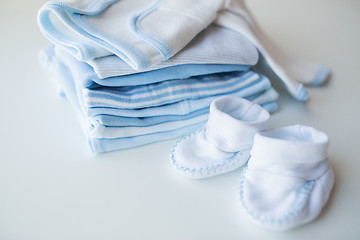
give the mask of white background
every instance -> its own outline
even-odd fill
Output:
[[[335,172],[336,182],[330,200],[319,217],[308,225],[286,232],[277,233],[266,230],[251,223],[242,211],[238,198],[238,187],[241,170],[206,180],[188,180],[177,174],[172,168],[168,159],[173,140],[133,149],[98,155],[91,154],[74,112],[68,102],[57,96],[55,86],[40,69],[37,60],[38,51],[49,43],[38,30],[36,19],[37,11],[45,1],[20,1],[0,0],[0,82],[0,239],[47,239],[276,239],[360,239],[359,215],[360,211],[360,143],[359,139],[360,97],[360,0],[251,0],[249,6],[266,32],[285,49],[302,57],[323,63],[331,67],[333,74],[327,85],[317,88],[308,88],[310,101],[304,104],[294,100],[285,92],[278,88],[281,95],[279,100],[280,110],[272,116],[271,128],[300,123],[313,126],[329,134],[331,140],[329,158]]]

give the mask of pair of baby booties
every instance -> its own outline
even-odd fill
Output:
[[[265,227],[275,230],[287,230],[308,223],[317,217],[329,197],[334,181],[334,175],[327,157],[327,151],[329,139],[326,134],[308,126],[298,125],[284,127],[266,131],[270,117],[269,113],[260,106],[245,99],[227,96],[218,98],[211,103],[208,121],[204,128],[188,136],[181,138],[173,147],[171,153],[171,161],[177,171],[187,177],[194,178],[204,178],[213,176],[233,170],[242,166],[248,162],[241,178],[239,192],[241,204],[252,220]]]

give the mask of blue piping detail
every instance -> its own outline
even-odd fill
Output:
[[[255,220],[263,224],[271,225],[275,227],[281,227],[281,225],[288,223],[297,217],[305,207],[308,202],[311,193],[315,185],[316,181],[314,180],[306,181],[302,186],[299,191],[296,199],[293,203],[290,209],[287,213],[282,216],[276,217],[266,217],[257,212],[250,210],[246,204],[244,200],[244,184],[246,176],[247,168],[245,168],[243,172],[240,180],[239,193],[240,202],[247,213]]]
[[[47,5],[51,6],[51,5],[59,7],[71,14],[71,13],[84,14],[82,15],[94,16],[99,14],[102,12],[111,5],[120,0],[98,0],[100,1],[96,1],[90,2],[92,3],[88,5],[85,10],[83,10],[66,5],[64,2],[57,1],[53,1],[46,4]]]
[[[150,14],[157,9],[162,1],[163,0],[159,0],[155,2],[151,5],[151,6],[141,12],[136,14],[129,18],[128,22],[128,26],[133,34],[137,37],[143,41],[144,41],[156,49],[162,55],[163,59],[163,61],[168,59],[174,55],[174,52],[169,44],[161,38],[157,36],[156,35],[146,31],[141,27],[141,21]]]
[[[114,0],[112,1],[105,1],[105,5],[101,6],[99,3],[94,3],[95,8],[90,6],[87,8],[94,8],[94,11],[89,10],[87,11],[76,9],[59,2],[51,2],[43,6],[39,11],[38,20],[41,30],[46,37],[53,42],[62,46],[69,50],[74,55],[79,54],[78,58],[85,61],[95,58],[95,51],[86,47],[87,43],[76,42],[69,39],[56,30],[49,18],[50,12],[56,14],[63,23],[71,30],[81,35],[85,38],[101,46],[107,50],[117,55],[132,67],[137,70],[149,67],[151,64],[150,60],[138,49],[126,42],[112,37],[95,29],[85,18],[85,16],[93,16],[99,14],[110,5],[118,0]]]
[[[193,168],[193,169],[186,167],[180,165],[176,160],[175,155],[175,151],[177,147],[180,143],[193,136],[199,134],[203,131],[207,131],[205,127],[189,135],[183,137],[178,140],[172,148],[170,156],[171,163],[178,172],[183,175],[190,178],[204,178],[213,176],[228,172],[236,169],[240,167],[246,163],[248,159],[243,159],[243,151],[235,152],[234,151],[234,155],[226,160],[226,161],[220,164],[213,165],[203,168],[197,168],[199,169]],[[244,149],[244,151],[248,149]]]
[[[140,50],[123,40],[115,38],[97,30],[89,23],[83,15],[71,15],[74,19],[78,21],[78,24],[83,26],[86,31],[85,34],[91,38],[89,39],[98,43],[106,49],[118,56],[131,66],[133,69],[140,70],[145,68],[150,67],[151,63],[147,56],[143,54]]]

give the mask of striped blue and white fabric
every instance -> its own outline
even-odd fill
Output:
[[[92,149],[96,153],[134,147],[154,142],[166,140],[187,134],[203,126],[207,120],[209,104],[218,96],[225,95],[232,95],[246,98],[262,105],[271,112],[276,110],[277,106],[275,102],[278,94],[272,89],[268,79],[252,71],[213,74],[185,79],[180,79],[145,85],[119,87],[97,86],[97,88],[88,88],[80,83],[84,81],[76,78],[80,76],[86,77],[86,74],[74,74],[74,65],[59,58],[49,50],[43,52],[44,67],[49,70],[64,93],[77,110]],[[117,100],[111,99],[111,95],[117,96]]]
[[[109,108],[100,108],[98,107],[85,109],[85,115],[93,117],[99,115],[123,116],[128,117],[136,118],[155,117],[161,117],[171,115],[186,115],[196,111],[204,108],[208,108],[212,100],[223,95],[213,96],[203,98],[191,99],[186,100],[170,104],[154,107],[149,108],[133,109]],[[278,95],[275,90],[268,85],[268,90],[260,91],[253,95],[246,96],[246,91],[240,91],[234,92],[230,94],[222,94],[224,95],[228,95],[246,98],[250,100],[259,104],[276,101]],[[277,111],[277,108],[272,108],[271,112]]]
[[[230,95],[245,98],[261,105],[270,112],[277,111],[276,100],[278,96],[267,78],[249,69],[259,61],[259,54],[252,42],[235,31],[210,24],[216,19],[218,9],[235,9],[231,1],[216,0],[212,1],[202,0],[195,3],[190,0],[173,1],[133,0],[72,0],[64,2],[49,2],[39,10],[39,23],[41,30],[54,44],[41,53],[41,63],[54,79],[59,88],[76,110],[93,152],[98,153],[134,147],[178,137],[188,134],[204,126],[207,120],[210,103],[219,96]],[[200,8],[201,16],[193,17]],[[168,21],[158,21],[164,18]]]
[[[159,106],[168,105],[172,103],[177,103],[186,100],[198,99],[216,96],[227,95],[234,93],[241,93],[242,97],[248,97],[269,89],[272,86],[267,78],[252,71],[222,73],[196,76],[185,79],[177,79],[142,85],[134,86],[116,87],[98,86],[95,88],[86,88],[82,83],[88,78],[88,74],[65,59],[58,58],[57,55],[53,55],[50,47],[49,51],[44,52],[43,60],[50,66],[46,68],[52,69],[55,76],[59,75],[66,71],[70,72],[71,77],[76,87],[77,94],[81,100],[81,107],[86,111],[91,108],[100,109],[120,109],[127,110],[153,108]],[[83,61],[78,64],[87,65]],[[95,114],[102,114],[98,112]]]
[[[285,52],[277,49],[257,27],[245,6],[244,1],[231,0],[122,0],[66,0],[46,3],[39,11],[38,20],[41,31],[49,40],[65,49],[79,60],[88,62],[94,69],[100,79],[122,75],[130,68],[133,73],[159,69],[171,66],[172,69],[181,72],[182,62],[197,64],[197,59],[191,59],[175,58],[186,46],[204,30],[213,29],[212,23],[222,27],[210,34],[216,38],[227,41],[221,41],[219,49],[235,49],[243,44],[238,41],[238,37],[227,37],[231,35],[237,35],[247,41],[245,49],[257,49],[262,56],[258,61],[262,63],[258,69],[264,73],[274,74],[274,79],[280,80],[292,96],[299,101],[307,101],[308,93],[301,82],[316,84],[324,83],[331,71],[325,66],[287,57]],[[125,68],[118,68],[111,64],[106,67],[97,61],[102,57],[114,55],[124,63]],[[208,51],[204,50],[205,56],[194,54],[190,56],[200,56],[211,59],[226,59],[226,55],[216,58],[210,53],[210,58],[206,55]],[[249,58],[235,63],[246,65]],[[237,56],[247,56],[246,52]],[[226,32],[227,36],[220,33]],[[217,49],[217,44],[212,45]],[[254,65],[257,60],[249,65]]]
[[[187,115],[165,115],[160,118],[155,117],[137,118],[131,118],[127,123],[119,122],[116,125],[118,126],[111,126],[105,125],[94,119],[97,118],[88,118],[89,122],[89,129],[88,133],[89,137],[94,138],[108,138],[106,139],[119,138],[130,137],[144,135],[158,132],[174,130],[174,129],[181,128],[199,123],[206,123],[208,116],[208,107],[199,110],[191,113]],[[263,108],[267,109],[270,113],[276,110],[277,106],[275,102],[271,101],[262,104]],[[262,97],[268,94],[269,99],[273,93],[273,99],[276,95],[273,91],[269,92],[262,92]],[[254,102],[258,102],[259,99],[254,98]],[[121,120],[119,119],[112,119],[114,124],[114,120]],[[136,121],[136,124],[132,123]],[[216,98],[214,96],[213,100]],[[99,115],[97,117],[101,118]]]
[[[244,91],[244,96],[250,96],[256,93],[260,90],[264,90],[270,86],[269,81],[253,71],[245,72],[234,72],[197,76],[186,79],[182,79],[170,80],[152,84],[126,87],[103,87],[95,89],[90,89],[84,88],[82,92],[84,104],[86,108],[95,107],[104,107],[113,108],[132,109],[145,108],[159,106],[173,103],[185,100],[199,98],[203,98],[211,96],[217,96],[225,94],[229,94],[235,92]]]

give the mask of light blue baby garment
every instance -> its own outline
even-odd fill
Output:
[[[148,84],[173,79],[185,79],[197,75],[202,75],[222,72],[243,71],[247,70],[251,67],[249,65],[235,64],[187,64],[177,65],[151,71],[141,72],[134,74],[129,74],[110,77],[103,79],[99,78],[90,65],[84,62],[81,62],[77,60],[65,51],[58,47],[52,46],[46,49],[48,57],[55,55],[58,60],[63,62],[70,68],[74,75],[79,76],[80,84],[84,87],[91,88],[95,88],[99,85],[104,86],[116,87],[123,86],[134,86]],[[109,68],[122,68],[120,63],[125,64],[119,58],[112,56],[100,58],[101,66],[108,66]],[[116,64],[112,67],[109,67],[114,63]]]
[[[97,138],[90,138],[88,139],[90,147],[94,153],[99,153],[117,150],[135,147],[157,142],[171,139],[186,135],[196,131],[202,128],[207,121],[204,121],[197,124],[185,126],[185,127],[163,132],[159,132],[131,137],[123,138],[106,139],[104,138],[101,139]],[[269,110],[278,108],[275,102],[271,102],[262,105],[265,109]]]
[[[308,95],[304,87],[284,71],[281,66],[274,61],[252,32],[252,21],[241,1],[229,0],[124,0],[70,0],[62,2],[50,2],[46,4],[39,10],[38,19],[41,30],[47,38],[56,44],[64,48],[79,60],[89,62],[98,72],[94,59],[114,54],[136,71],[154,70],[158,64],[168,60],[176,55],[194,38],[202,31],[213,23],[234,31],[233,35],[244,35],[252,44],[247,41],[248,51],[253,52],[255,46],[263,56],[263,74],[271,73],[282,82],[291,95],[298,100],[306,102]],[[235,48],[243,45],[235,38],[227,38],[223,43],[229,48]],[[330,71],[323,67],[315,78],[324,80]],[[99,69],[98,76],[103,78],[117,75],[117,71],[107,73]],[[250,64],[247,62],[238,62],[238,64]],[[213,55],[209,58],[217,59]],[[219,59],[224,59],[220,55]]]
[[[86,116],[109,115],[118,116],[133,117],[137,117],[141,118],[158,116],[160,117],[168,115],[185,115],[203,108],[207,108],[210,104],[217,96],[205,97],[207,98],[192,99],[186,100],[171,104],[164,105],[156,107],[147,108],[139,109],[131,109],[109,108],[103,108],[99,107],[95,108],[90,108],[86,109],[84,113]],[[275,101],[278,96],[277,92],[270,86],[262,86],[268,90],[261,90],[257,92],[257,94],[247,96],[243,96],[246,91],[238,91],[230,94],[223,94],[226,95],[234,96],[238,97],[242,97],[259,104],[264,103],[271,101]],[[255,100],[253,96],[257,96]]]
[[[90,122],[88,123],[89,128],[88,133],[89,137],[94,138],[104,138],[109,139],[131,137],[144,135],[151,134],[159,132],[170,131],[176,129],[182,128],[206,121],[208,117],[208,108],[205,108],[206,112],[200,115],[200,111],[197,111],[188,115],[175,115],[180,119],[176,120],[172,115],[169,119],[169,115],[163,116],[162,118],[152,119],[157,117],[143,118],[131,118],[138,121],[137,122],[141,126],[124,126],[122,122],[118,122],[119,126],[107,126],[100,123],[92,118],[88,118]],[[262,105],[268,110],[273,110],[274,102],[268,102]],[[155,123],[157,120],[162,120],[162,122]],[[150,125],[147,125],[150,121],[154,122]],[[141,119],[144,122],[140,122]],[[170,119],[174,121],[170,121]]]
[[[50,2],[44,5],[39,11],[38,19],[41,31],[50,40],[64,47],[80,60],[84,61],[107,55],[116,54],[135,69],[144,69],[168,59],[181,50],[193,38],[202,30],[206,28],[216,17],[216,13],[222,4],[222,0],[211,1],[207,3],[201,2],[197,3],[189,0],[176,1],[170,0],[159,1],[143,0],[123,0],[119,1],[113,0],[71,0],[62,2]],[[197,18],[193,17],[199,7],[201,7],[202,15]],[[189,5],[194,6],[189,9]]]
[[[249,89],[254,85],[261,85],[261,79],[259,75],[251,71],[239,72],[221,73],[208,75],[196,76],[186,79],[181,79],[171,80],[145,85],[122,87],[103,87],[95,89],[82,89],[83,100],[85,107],[103,107],[129,109],[135,109],[152,107],[165,105],[185,100],[219,95],[238,91],[242,89]]]
[[[180,75],[182,71],[189,71],[189,65],[200,66],[198,67],[207,66],[211,64],[217,66],[219,65],[224,66],[232,65],[247,66],[251,66],[256,64],[259,56],[257,50],[251,42],[240,34],[228,29],[214,25],[211,25],[201,32],[188,44],[179,52],[171,58],[149,68],[144,71],[149,73],[158,72],[153,70],[168,68],[171,67],[172,71],[175,69],[181,69],[175,73]],[[141,73],[132,68],[116,55],[112,55],[106,57],[96,58],[87,62],[101,79],[110,77],[127,75],[137,73]],[[194,74],[200,71],[199,69],[194,69],[194,73],[188,76],[196,75]],[[197,74],[198,75],[211,73],[212,72],[203,73]],[[178,78],[187,78],[185,76]],[[240,71],[241,69],[236,69]]]
[[[175,123],[164,131],[151,132],[151,128],[146,129],[147,133],[141,134],[138,127],[135,137],[128,133],[129,137],[125,137],[112,139],[102,139],[89,137],[89,143],[93,151],[97,153],[139,146],[150,143],[169,139],[181,136],[190,133],[203,126],[205,118],[198,118],[200,122],[195,122],[190,125],[181,125],[181,122],[192,117],[199,116],[207,114],[209,103],[213,97],[197,99],[190,101],[183,101],[179,103],[165,105],[153,108],[148,108],[136,110],[132,109],[125,109],[130,115],[138,115],[138,117],[132,118],[128,118],[128,123],[121,122],[124,118],[116,120],[110,118],[117,116],[101,115],[95,114],[94,118],[87,117],[80,109],[82,109],[76,89],[71,71],[60,61],[48,61],[54,57],[51,58],[45,53],[42,58],[45,69],[51,71],[68,98],[77,109],[84,129],[87,135],[90,135],[91,126],[93,122],[105,116],[112,121],[114,125],[119,125],[118,127],[129,125],[136,121],[140,127],[146,125],[151,126],[172,121]],[[249,96],[249,99],[253,98],[254,100],[259,102],[263,101],[263,106],[268,108],[270,111],[274,111],[277,106],[274,101],[278,95],[270,88],[270,85],[266,78],[267,83],[264,91],[259,91],[255,94]],[[101,113],[108,109],[121,116],[122,109],[106,108],[99,108]],[[185,111],[185,116],[188,113],[192,114],[187,117],[179,114],[179,110]],[[154,119],[143,117],[147,115],[154,116]],[[101,128],[105,127],[105,131],[109,131],[104,124],[101,124]],[[131,128],[121,128],[127,131]],[[182,105],[182,109],[177,108]],[[196,109],[201,110],[196,112]],[[158,112],[162,115],[157,115]]]
[[[85,112],[92,108],[96,108],[96,114],[112,114],[107,112],[113,108],[120,109],[128,109],[131,111],[137,111],[136,109],[152,111],[157,111],[147,107],[161,106],[186,100],[218,96],[226,94],[241,94],[244,98],[268,89],[271,85],[268,79],[252,71],[242,72],[225,73],[199,76],[187,79],[181,79],[146,85],[116,88],[104,87],[99,87],[95,89],[89,89],[83,86],[84,79],[88,79],[89,71],[79,71],[72,62],[67,61],[68,59],[61,59],[54,55],[51,47],[44,54],[44,60],[58,68],[54,68],[53,74],[60,75],[64,68],[69,68],[76,84],[79,98],[82,108]],[[106,112],[99,112],[104,109]],[[70,61],[72,57],[68,55]],[[86,65],[85,62],[80,64]],[[157,113],[156,116],[161,114]]]
[[[196,112],[191,113],[188,115],[167,115],[155,117],[141,118],[127,118],[128,122],[123,122],[124,117],[117,118],[116,116],[104,115],[97,115],[93,117],[86,118],[79,110],[80,107],[77,96],[72,96],[69,94],[76,94],[75,86],[69,79],[69,77],[65,77],[59,80],[65,81],[63,88],[68,98],[77,109],[83,127],[88,139],[91,148],[94,153],[98,153],[135,147],[147,144],[171,139],[185,135],[195,131],[203,127],[207,119],[208,111],[208,106]],[[111,131],[111,128],[115,129],[117,131],[123,131],[127,132],[132,130],[137,132],[135,136],[131,136],[131,133],[127,133],[130,137],[112,138],[97,138],[91,137],[91,131],[100,131],[107,132]],[[270,98],[274,99],[275,95],[270,89],[253,97],[255,102],[263,101]],[[152,132],[152,129],[158,128],[157,124],[164,122],[168,124],[170,120],[173,120],[173,124],[171,128],[166,131],[160,131]],[[120,127],[108,127],[101,124],[94,124],[94,120],[105,119],[101,117],[106,117],[108,121],[112,121],[114,125],[119,125]],[[273,101],[269,101],[261,105],[270,112],[277,110],[277,104]],[[187,119],[197,115],[203,117],[198,119],[200,121],[190,125],[184,125],[182,118]],[[135,121],[139,126],[135,129],[134,126],[126,127],[127,125],[134,124]],[[148,125],[148,127],[144,129],[144,125]],[[142,130],[148,133],[141,133]],[[126,126],[121,128],[121,124]],[[64,71],[65,74],[70,72]]]
[[[184,115],[168,115],[148,117],[126,117],[110,115],[97,115],[92,117],[88,117],[92,122],[96,122],[96,125],[101,125],[105,127],[127,127],[125,126],[134,127],[140,127],[156,125],[162,123],[169,122],[186,120],[200,115],[209,114],[209,107],[204,108]],[[257,102],[270,113],[274,113],[277,109],[277,105],[273,98],[264,99],[263,97],[268,93],[263,92],[259,94],[258,98],[251,98],[251,102]]]

